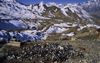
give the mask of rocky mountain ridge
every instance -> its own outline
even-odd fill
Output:
[[[7,20],[7,16],[9,18],[13,17],[14,18],[29,18],[34,19],[39,18],[43,19],[41,18],[45,19],[42,17],[46,17],[44,18],[49,17],[58,17],[58,16],[62,18],[65,17],[70,17],[74,19],[69,13],[74,14],[78,15],[77,16],[76,20],[77,19],[81,19],[80,18],[83,20],[85,20],[86,19],[91,21],[91,17],[92,18],[87,12],[82,9],[83,8],[79,6],[76,4],[71,5],[73,4],[69,4],[65,6],[64,5],[62,9],[62,5],[56,5],[58,4],[54,5],[51,3],[45,4],[42,2],[41,2],[37,5],[32,5],[26,6],[19,3],[15,0],[1,0],[0,6],[1,10],[1,18],[3,19],[5,16]],[[54,6],[57,8],[52,8]],[[55,12],[58,11],[60,12]],[[61,17],[60,15],[61,13]]]

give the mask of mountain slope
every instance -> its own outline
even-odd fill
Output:
[[[54,4],[54,3],[48,3],[48,4],[46,4],[47,5],[47,7],[52,7],[52,6],[55,6],[61,9],[60,10],[67,17],[73,18],[72,19],[75,19],[75,17],[76,17],[76,19],[79,19],[79,20],[82,19],[83,20],[87,19],[87,20],[93,21],[91,20],[92,17],[88,13],[82,9],[83,8],[77,5],[77,4],[67,4],[67,5],[62,5],[62,4]],[[51,8],[52,9],[52,8]],[[55,10],[55,9],[54,9]],[[59,11],[59,10],[58,11]],[[76,16],[77,16],[77,17]]]
[[[100,17],[99,12],[100,14],[100,0],[92,0],[82,3],[77,4],[81,6],[82,6],[84,10],[85,10],[90,13],[96,15]]]
[[[55,18],[53,17],[67,18],[65,17],[69,18],[68,17],[71,19],[79,20],[83,21],[88,20],[88,21],[92,21],[91,18],[92,18],[87,12],[82,9],[82,7],[76,4],[68,4],[64,6],[64,5],[52,3],[45,4],[42,2],[40,2],[40,3],[36,5],[32,5],[26,6],[21,4],[15,0],[1,0],[0,7],[1,12],[0,13],[0,17],[3,19],[8,19],[15,18],[13,19],[20,18],[18,19],[23,18],[27,19],[31,18],[29,19],[34,19],[38,18],[43,19],[45,18],[46,20],[46,17]]]
[[[0,32],[0,40],[4,39],[4,40],[8,41],[8,39],[13,39],[11,38],[16,37],[16,39],[20,39],[21,42],[29,41],[33,41],[51,39],[57,40],[63,37],[64,38],[71,39],[73,36],[79,38],[82,36],[91,36],[88,34],[97,34],[97,29],[100,28],[100,26],[96,25],[95,21],[96,22],[94,17],[93,17],[87,12],[83,9],[83,7],[77,4],[63,4],[49,3],[45,4],[42,2],[38,3],[40,4],[32,5],[24,5],[20,3],[15,0],[0,0]],[[89,31],[86,31],[87,30]]]
[[[36,15],[29,11],[28,10],[27,6],[21,4],[15,0],[1,0],[0,3],[0,17],[3,19],[8,19],[15,18],[13,19],[20,18],[28,18],[26,19],[32,18],[30,19],[39,18],[44,18],[42,16]]]

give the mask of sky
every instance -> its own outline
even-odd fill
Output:
[[[22,3],[27,5],[30,4],[37,4],[41,2],[42,1],[45,3],[54,2],[58,4],[69,3],[80,3],[85,2],[90,0],[16,0]]]

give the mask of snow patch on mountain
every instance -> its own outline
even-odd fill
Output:
[[[18,29],[25,28],[29,27],[21,20],[0,20],[0,29],[7,30],[13,30]]]
[[[17,38],[15,39],[20,39],[21,42],[29,40],[30,41],[34,41],[41,40],[39,41],[43,40],[41,38],[42,33],[36,30],[26,30],[28,31],[23,31],[20,33],[16,33],[13,35]]]
[[[44,33],[63,33],[61,32],[65,31],[69,29],[63,28],[57,28],[59,27],[50,26],[49,29]]]
[[[52,11],[49,11],[48,17],[55,17],[55,15],[50,12]]]
[[[92,18],[85,10],[84,11],[82,7],[76,4],[67,4],[65,5],[61,4],[57,4],[53,2],[54,3],[51,2],[46,4],[47,6],[48,7],[55,6],[61,9],[61,11],[65,16],[70,17],[66,12],[69,12],[71,11],[72,13],[76,13],[79,17],[83,19],[83,18],[87,18],[85,19],[92,21],[91,17]],[[69,10],[70,10],[70,11],[69,11]]]
[[[95,11],[100,9],[100,0],[92,0],[82,3],[78,3],[78,5],[82,6],[84,10],[86,10],[88,12]]]
[[[53,2],[50,2],[45,5],[48,7],[54,6],[59,7],[59,4],[57,4]]]
[[[82,9],[82,7],[76,4],[66,4],[68,5],[64,6],[64,10],[65,8],[66,12],[70,12],[68,10],[69,7],[69,9],[72,13],[76,13],[79,17],[83,19],[83,18],[90,19],[88,20],[92,21],[91,18],[92,18],[86,11]]]
[[[70,36],[68,37],[73,36],[74,36],[74,32],[73,32],[66,34],[62,34],[62,36]]]
[[[32,9],[32,12],[35,12],[36,14],[43,15],[41,13],[45,12],[46,9],[44,8],[43,3],[44,5],[43,1],[39,3],[39,7],[34,5]]]
[[[67,23],[62,23],[58,24],[54,24],[54,26],[66,27],[73,27],[77,26],[77,24]],[[71,26],[67,24],[73,24]]]
[[[16,37],[17,40],[18,38],[21,42],[30,41],[38,41],[36,40],[42,41],[43,40],[41,36],[42,36],[42,33],[40,31],[34,30],[27,30],[19,33],[17,32],[12,32],[6,33],[6,31],[5,30],[1,30],[0,33],[0,41],[4,39],[4,41],[5,39],[7,43],[9,41],[7,40],[14,38],[12,37]]]
[[[16,0],[10,0],[10,1],[5,0],[4,1],[2,0],[2,2],[0,2],[0,5],[2,5],[2,6],[0,6],[0,17],[1,17],[1,19],[15,19],[15,18],[27,18],[27,19],[37,19],[37,18],[40,18],[40,19],[46,19],[46,17],[41,16],[41,12],[43,12],[44,11],[43,3],[42,2],[39,5],[41,7],[38,9],[36,5],[33,9],[30,9],[31,4],[30,6],[26,6],[21,4],[19,2],[16,2]],[[35,13],[33,14],[33,12],[31,10],[35,11],[34,10],[39,12],[39,14],[38,13]],[[35,9],[33,10],[33,9]],[[40,15],[39,15],[40,14]],[[48,18],[47,19],[48,19]]]
[[[78,29],[78,31],[84,29],[82,28],[91,27],[96,27],[98,30],[100,27],[100,26],[93,24],[88,24],[84,26],[79,25],[80,29]]]
[[[1,30],[0,33],[0,41],[4,39],[7,43],[10,36],[6,33],[6,31],[5,30]]]

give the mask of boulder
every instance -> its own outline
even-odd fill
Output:
[[[72,37],[71,40],[72,41],[74,41],[78,39],[76,37]]]

